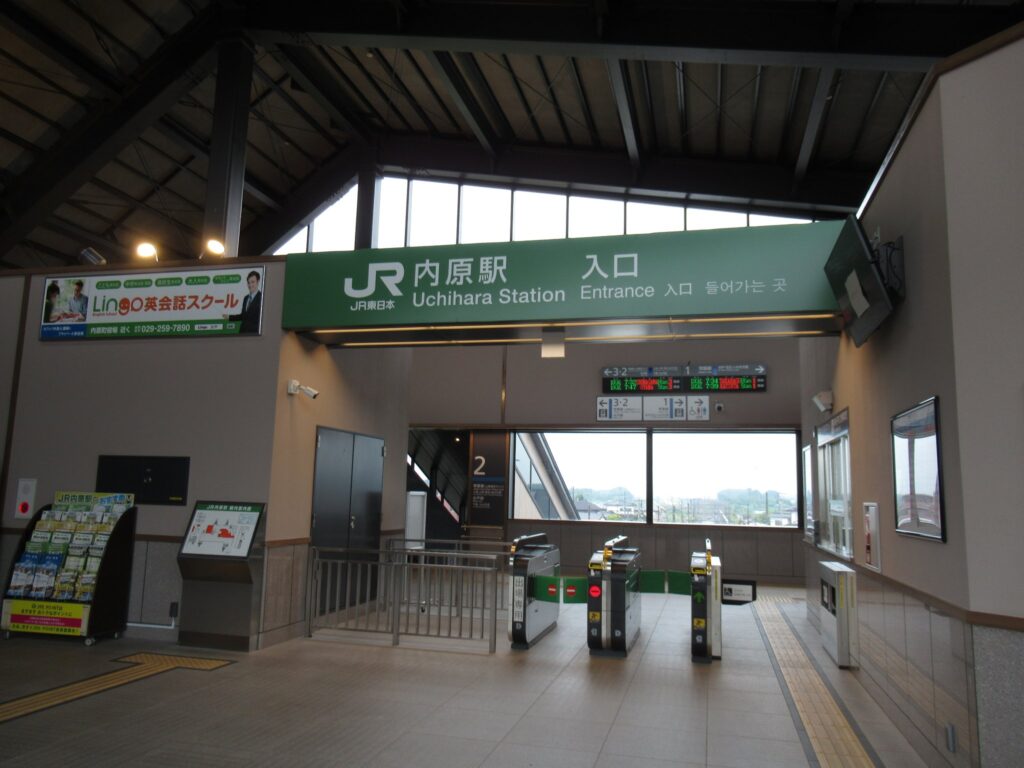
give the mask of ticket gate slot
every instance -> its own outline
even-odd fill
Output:
[[[721,631],[722,599],[721,558],[712,555],[710,539],[706,539],[706,548],[704,552],[693,552],[691,556],[691,660],[697,663],[709,663],[714,659],[721,659],[722,635]]]
[[[548,543],[546,534],[532,534],[517,538],[512,543],[509,561],[511,577],[510,584],[509,638],[513,649],[523,650],[528,649],[556,626],[559,613],[559,603],[540,600],[535,597],[538,588],[537,577],[559,578],[560,552],[557,546]]]
[[[628,547],[628,538],[623,535],[609,541],[591,557],[588,566],[587,627],[588,646],[592,655],[607,655],[626,656],[639,634],[641,618],[640,581],[640,551],[636,548]]]

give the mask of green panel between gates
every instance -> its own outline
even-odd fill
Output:
[[[671,594],[689,595],[691,592],[691,575],[689,572],[667,571],[668,591]]]
[[[661,570],[642,570],[640,578],[640,591],[644,593],[650,593],[663,594],[665,591],[666,572]]]
[[[563,580],[564,585],[562,593],[564,603],[586,603],[587,599],[588,580],[587,577],[564,577]]]
[[[540,601],[558,603],[560,599],[561,586],[559,577],[539,576],[535,576],[531,578],[532,585],[531,594],[534,599]]]

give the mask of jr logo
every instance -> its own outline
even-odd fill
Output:
[[[398,286],[404,276],[404,265],[397,262],[387,262],[383,263],[373,263],[369,264],[368,284],[365,288],[357,289],[353,286],[352,277],[345,277],[344,290],[345,294],[352,298],[365,298],[372,295],[376,288],[377,277],[380,276],[380,280],[388,290],[392,296],[401,296],[402,293]]]

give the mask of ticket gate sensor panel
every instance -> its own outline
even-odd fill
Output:
[[[639,549],[628,546],[628,537],[620,536],[605,543],[604,547],[593,554],[588,565],[587,630],[588,645],[591,655],[609,655],[625,657],[638,637],[641,623],[640,558]]]
[[[711,554],[710,540],[706,540],[706,552],[693,552],[691,556],[691,660],[697,663],[709,663],[714,659],[721,659],[722,633],[721,627],[722,605],[721,560]]]
[[[526,650],[555,628],[559,614],[559,604],[556,600],[552,602],[537,599],[537,577],[559,578],[560,552],[557,546],[548,543],[546,534],[532,534],[519,537],[513,541],[510,553],[509,638],[513,649]]]

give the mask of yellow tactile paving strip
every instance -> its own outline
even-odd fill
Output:
[[[146,653],[140,653],[113,660],[133,665],[132,666],[96,676],[82,681],[0,704],[0,723],[73,701],[174,669],[185,669],[209,671],[234,663],[228,660],[191,657]]]
[[[875,764],[868,755],[852,727],[779,611],[779,600],[758,600],[754,605],[820,765],[824,768],[874,768]]]

